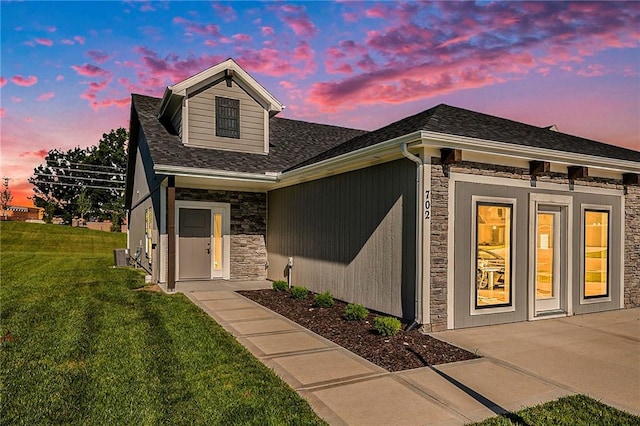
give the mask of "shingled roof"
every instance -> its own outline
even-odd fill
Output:
[[[254,173],[279,172],[293,166],[298,163],[328,150],[346,141],[366,133],[366,131],[275,117],[271,118],[269,127],[270,145],[268,155],[237,152],[187,146],[183,145],[180,136],[171,134],[158,120],[157,115],[161,102],[160,98],[132,94],[132,104],[145,136],[154,165],[201,168],[224,171]]]
[[[432,108],[390,124],[377,130],[358,136],[325,152],[291,167],[290,170],[312,164],[421,130],[507,143],[517,145],[532,147],[631,161],[640,162],[640,152],[571,135],[506,119],[447,105],[441,104]]]

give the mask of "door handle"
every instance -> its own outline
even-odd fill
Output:
[[[211,252],[210,248],[207,248],[206,250],[207,254],[210,254]]]

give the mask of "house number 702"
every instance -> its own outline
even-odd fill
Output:
[[[430,196],[430,191],[426,189],[425,193],[424,210],[424,219],[426,220],[430,219],[430,209],[431,205]]]

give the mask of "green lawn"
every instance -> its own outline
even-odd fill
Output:
[[[574,395],[563,398],[506,415],[491,418],[479,423],[475,423],[474,426],[496,426],[527,425],[531,426],[562,425],[572,426],[585,425],[609,425],[613,426],[640,425],[640,417],[613,408],[583,395]]]
[[[125,246],[125,235],[50,225],[11,223],[0,223],[1,276],[0,297],[0,332],[4,336],[8,329],[12,338],[0,343],[0,423],[33,425],[57,423],[91,425],[118,424],[323,424],[306,402],[234,340],[232,336],[183,296],[132,290],[143,285],[143,276],[135,270],[113,268],[113,248]]]

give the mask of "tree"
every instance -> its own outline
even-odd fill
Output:
[[[6,222],[7,219],[7,211],[13,198],[12,192],[9,188],[9,178],[4,177],[4,179],[2,192],[1,190],[0,195],[0,205],[3,210],[3,217]]]
[[[123,128],[119,128],[103,134],[97,146],[91,146],[85,149],[77,147],[65,152],[59,149],[49,151],[43,164],[34,169],[34,174],[28,181],[34,185],[34,194],[33,199],[36,206],[45,208],[45,212],[49,221],[53,215],[62,215],[65,220],[70,222],[72,218],[79,216],[97,219],[119,218],[123,215],[124,204],[123,200],[127,152],[128,131]]]

